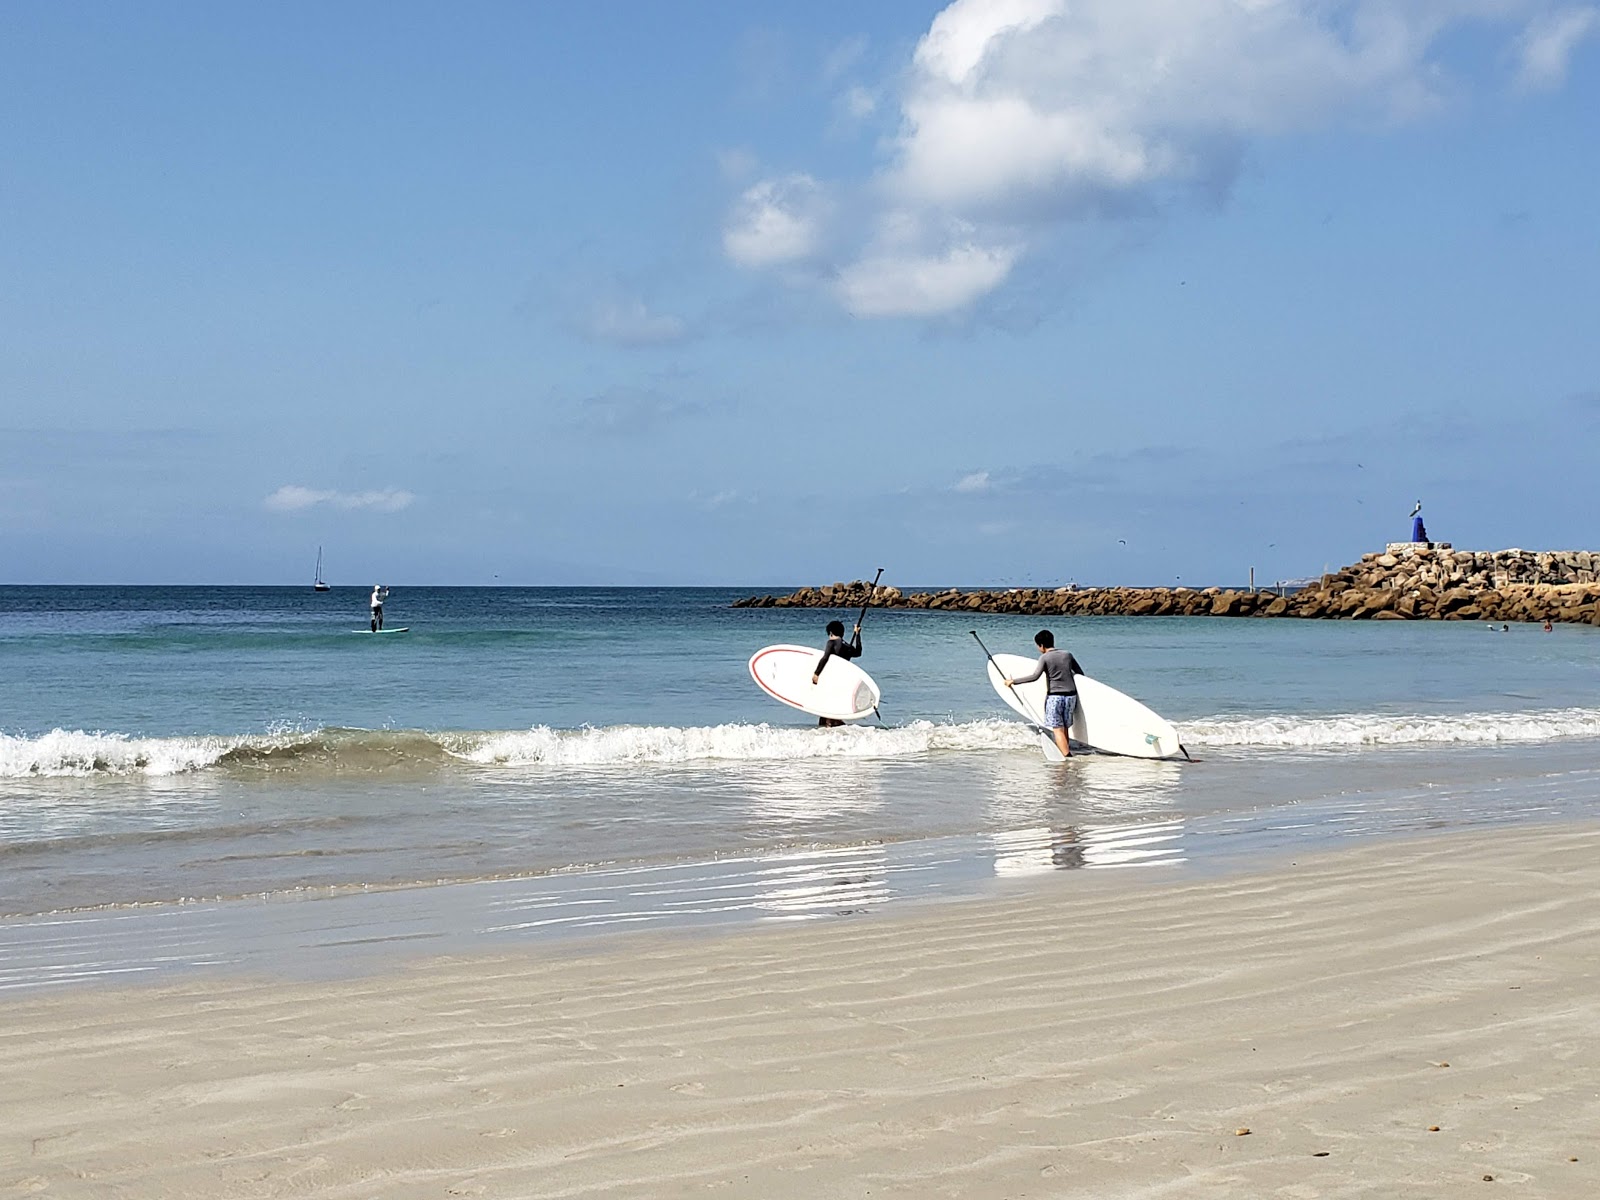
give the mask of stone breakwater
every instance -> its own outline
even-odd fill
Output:
[[[1275,590],[1166,587],[1069,587],[903,593],[900,589],[857,581],[801,589],[788,595],[751,597],[735,601],[733,607],[894,608],[942,611],[1050,615],[1293,617],[1306,619],[1445,620],[1588,623],[1600,626],[1600,551],[1458,551],[1442,543],[1398,543],[1284,595]]]

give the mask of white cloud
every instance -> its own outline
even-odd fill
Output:
[[[1071,210],[1076,198],[1208,177],[1216,153],[1244,139],[1314,128],[1355,115],[1391,119],[1412,115],[1436,103],[1437,74],[1427,54],[1444,28],[1493,11],[1494,0],[1442,0],[1404,4],[1365,0],[1329,3],[1312,0],[1116,0],[957,0],[940,14],[918,46],[902,106],[903,125],[888,176],[902,203],[934,206],[969,217],[1022,210]]]
[[[280,512],[293,512],[324,505],[345,510],[367,510],[379,512],[396,512],[410,506],[416,498],[412,492],[394,488],[354,493],[309,488],[297,485],[284,485],[265,498],[264,504],[267,509]]]
[[[858,317],[929,316],[960,310],[1003,283],[1022,254],[1067,222],[1093,222],[1122,213],[1159,211],[1192,190],[1227,188],[1249,143],[1343,126],[1377,128],[1434,114],[1458,92],[1440,51],[1448,39],[1477,29],[1516,43],[1520,74],[1526,86],[1551,86],[1563,79],[1574,47],[1600,29],[1600,8],[1543,0],[955,0],[936,15],[897,78],[899,123],[877,172],[850,202],[849,191],[798,174],[746,190],[724,234],[729,257],[744,266],[768,266],[822,255],[824,214],[831,247],[851,240],[835,210],[857,216],[855,245],[832,270],[836,298]],[[887,245],[882,231],[891,220],[915,225],[919,234]]]
[[[919,43],[914,55],[914,65],[928,75],[958,86],[968,81],[982,62],[990,47],[1005,35],[1034,28],[1065,10],[1065,0],[957,0],[936,16],[928,32]]]
[[[1538,15],[1529,25],[1517,44],[1518,67],[1517,80],[1521,87],[1532,90],[1552,89],[1564,83],[1571,55],[1581,41],[1600,30],[1600,11],[1593,7],[1563,9]]]
[[[782,179],[761,181],[745,191],[724,229],[724,249],[734,262],[747,267],[764,267],[784,264],[811,257],[820,246],[821,229],[828,207],[824,191],[815,180],[805,174],[793,174]]]
[[[988,471],[977,471],[964,476],[953,485],[953,490],[962,493],[976,493],[990,490],[992,486],[990,475]]]
[[[937,253],[893,252],[873,254],[841,270],[835,285],[843,307],[858,317],[910,316],[925,317],[948,313],[962,308],[993,289],[1007,276],[1016,258],[1016,249],[969,244],[955,245]]]

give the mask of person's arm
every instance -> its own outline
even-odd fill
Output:
[[[861,635],[861,629],[858,623],[854,628],[852,642],[841,645],[836,651],[839,656],[848,660],[860,656],[862,652]]]
[[[1069,670],[1075,675],[1085,675],[1086,673],[1082,668],[1075,656],[1069,652],[1068,655],[1068,662]]]
[[[1032,682],[1039,679],[1044,673],[1044,664],[1042,655],[1032,674],[1025,677],[1014,678],[1007,681],[1008,686],[1024,684]]]
[[[835,654],[837,645],[841,645],[840,639],[830,638],[826,644],[823,654],[814,671],[812,681],[814,685],[818,683],[821,671],[831,656]]]

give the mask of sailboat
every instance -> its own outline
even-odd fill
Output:
[[[319,546],[317,561],[314,578],[314,583],[313,590],[317,592],[331,591],[331,585],[323,581],[321,574],[322,558],[322,548]]]

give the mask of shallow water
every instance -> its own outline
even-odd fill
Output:
[[[699,874],[699,864],[840,853],[923,861],[926,846],[962,847],[979,863],[1006,837],[1051,841],[1083,829],[1181,827],[1189,867],[1229,855],[1441,826],[1589,815],[1594,797],[1589,765],[1600,740],[1600,630],[1476,625],[1158,618],[1041,619],[898,612],[868,614],[862,663],[883,688],[886,723],[824,731],[763,695],[745,671],[749,654],[766,643],[819,641],[830,612],[728,608],[738,592],[694,589],[394,589],[387,618],[414,631],[383,640],[353,636],[363,622],[366,591],[292,589],[0,588],[0,913],[30,914],[224,897],[336,895],[401,884],[560,876],[578,868]],[[1040,624],[1050,625],[1092,674],[1140,698],[1175,722],[1199,764],[1153,763],[1089,756],[1052,768],[989,688],[971,627],[994,649],[1025,651]]]

